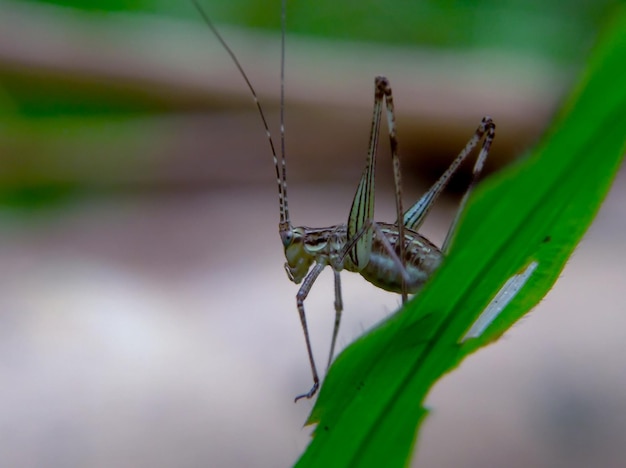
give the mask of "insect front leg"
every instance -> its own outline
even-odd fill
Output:
[[[314,360],[309,334],[304,307],[304,301],[308,295],[312,286],[318,277],[322,270],[326,267],[326,263],[318,262],[312,269],[304,279],[302,284],[296,296],[297,302],[297,306],[300,317],[305,339],[309,359],[313,378],[313,385],[307,393],[299,395],[295,398],[295,402],[302,398],[306,398],[310,399],[317,391],[319,386],[319,378]]]

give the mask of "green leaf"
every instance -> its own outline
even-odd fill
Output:
[[[623,68],[626,61],[626,7],[616,12],[612,26],[595,51],[583,78],[543,142],[523,160],[482,184],[471,199],[460,225],[451,253],[442,267],[423,291],[396,314],[347,348],[337,359],[330,370],[308,423],[317,423],[313,440],[296,466],[405,466],[409,461],[419,425],[427,413],[423,401],[431,387],[441,376],[455,367],[470,353],[498,338],[541,299],[553,285],[568,258],[594,217],[620,164],[626,143],[626,87],[623,82]],[[467,332],[506,282],[524,271],[529,276],[526,282],[518,281],[517,290],[508,290],[512,299],[482,333],[464,340]]]

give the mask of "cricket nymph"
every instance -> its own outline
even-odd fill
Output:
[[[443,260],[443,254],[440,249],[422,235],[409,229],[404,229],[405,249],[405,260],[393,258],[388,251],[389,245],[398,255],[399,250],[397,243],[399,238],[398,225],[378,222],[372,236],[372,241],[367,263],[361,267],[352,262],[346,251],[349,247],[346,224],[322,228],[298,227],[294,228],[285,226],[281,234],[284,244],[286,261],[285,269],[290,280],[298,285],[305,278],[314,263],[330,266],[336,271],[344,270],[361,274],[365,279],[377,287],[391,292],[402,293],[403,277],[407,291],[411,294],[417,293]],[[386,242],[379,237],[382,233]]]
[[[440,264],[447,253],[459,218],[468,197],[482,169],[495,135],[495,124],[489,116],[484,117],[465,146],[451,163],[448,168],[422,197],[405,212],[403,208],[400,163],[393,96],[389,80],[382,75],[374,78],[374,104],[367,155],[363,172],[357,186],[346,224],[323,228],[293,227],[290,220],[287,192],[287,167],[285,150],[284,91],[286,0],[282,1],[281,30],[280,117],[280,158],[277,153],[264,113],[253,87],[236,57],[197,2],[192,0],[207,25],[230,56],[249,89],[258,110],[270,148],[277,182],[279,205],[279,232],[286,256],[285,269],[291,281],[301,285],[296,295],[296,303],[303,330],[313,381],[311,390],[295,398],[313,398],[319,387],[319,377],[313,354],[305,312],[304,302],[320,273],[328,266],[333,270],[335,319],[327,365],[331,365],[343,309],[340,275],[342,270],[360,273],[367,281],[385,290],[400,293],[404,303],[410,293],[416,293],[424,284]],[[441,194],[453,174],[481,142],[480,150],[473,167],[471,181],[460,203],[460,207],[440,249],[417,232],[436,199]],[[375,169],[380,127],[384,114],[387,122],[395,192],[396,224],[378,223],[373,220],[375,199]]]

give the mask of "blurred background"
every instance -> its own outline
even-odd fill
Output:
[[[0,0],[0,465],[26,467],[287,466],[306,448],[311,428],[301,428],[313,402],[292,400],[312,384],[295,303],[296,287],[284,276],[282,248],[277,234],[278,208],[271,154],[249,92],[227,55],[189,2],[157,0]],[[290,1],[288,6],[286,119],[291,211],[294,224],[319,227],[344,222],[365,160],[376,74],[388,75],[394,90],[406,204],[417,199],[459,152],[485,113],[494,117],[499,129],[486,172],[495,172],[536,143],[583,66],[595,40],[610,20],[616,1],[494,0]],[[476,354],[434,388],[427,402],[433,410],[418,442],[417,466],[622,467],[626,426],[625,303],[621,288],[626,280],[624,175],[619,175],[601,211],[548,298],[498,343]],[[277,138],[279,102],[279,0],[200,0],[249,74]],[[397,308],[400,297],[377,290],[355,274],[343,274],[345,312],[339,339],[340,349]],[[332,273],[326,271],[306,302],[317,361],[325,360],[333,321]],[[441,243],[468,175],[461,173],[425,224],[424,234]],[[388,147],[381,137],[376,218],[394,219]]]

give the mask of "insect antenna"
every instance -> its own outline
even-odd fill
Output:
[[[271,150],[276,173],[279,197],[280,215],[280,225],[285,227],[290,226],[290,219],[287,200],[287,192],[286,171],[285,148],[284,107],[284,73],[285,49],[286,0],[282,0],[281,31],[281,68],[280,79],[281,83],[280,104],[281,165],[280,169],[275,147],[263,109],[258,98],[255,90],[243,68],[236,56],[216,28],[197,0],[191,0],[194,6],[199,13],[205,23],[229,55],[245,82],[252,95],[263,124]]]

